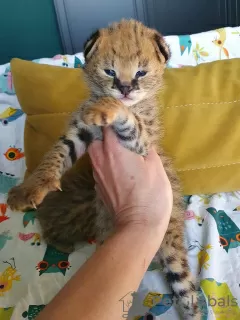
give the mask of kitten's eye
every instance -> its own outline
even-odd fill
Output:
[[[146,71],[138,71],[136,74],[136,76],[137,78],[145,76],[147,73]]]
[[[113,77],[117,76],[116,75],[115,71],[114,70],[106,69],[104,70],[107,75]]]

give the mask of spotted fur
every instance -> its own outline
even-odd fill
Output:
[[[37,214],[43,230],[43,235],[47,242],[61,249],[69,252],[73,250],[76,242],[90,238],[94,238],[101,243],[114,229],[111,217],[105,208],[101,200],[97,198],[88,172],[79,174],[68,171],[59,183],[63,173],[74,164],[76,160],[82,156],[91,142],[96,139],[102,139],[102,127],[111,125],[123,146],[144,156],[151,145],[155,145],[161,157],[172,186],[174,195],[174,206],[169,226],[163,242],[156,256],[157,261],[162,262],[167,279],[179,301],[185,319],[200,319],[200,312],[197,305],[197,295],[194,280],[189,270],[183,235],[183,207],[179,183],[176,175],[169,160],[158,146],[161,138],[161,126],[158,122],[156,95],[162,85],[162,77],[166,63],[170,54],[168,47],[163,38],[157,31],[148,28],[133,20],[128,21],[124,20],[92,34],[85,45],[85,54],[86,64],[84,69],[87,81],[91,90],[90,98],[77,109],[70,120],[68,130],[45,156],[41,163],[32,175],[21,185],[13,188],[10,192],[8,198],[8,204],[12,209],[21,210],[35,206],[39,206]],[[62,188],[64,192],[49,192]]]

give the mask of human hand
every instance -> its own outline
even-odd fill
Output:
[[[103,130],[104,137],[104,141],[95,141],[90,145],[88,150],[92,161],[97,192],[110,212],[114,214],[116,226],[135,225],[157,227],[161,226],[161,230],[166,231],[170,217],[172,206],[172,191],[170,183],[166,174],[159,156],[153,149],[149,150],[149,154],[145,158],[121,146],[117,138],[112,129],[108,127]]]

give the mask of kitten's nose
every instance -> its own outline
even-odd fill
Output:
[[[125,96],[127,96],[132,90],[132,86],[128,84],[121,83],[119,87],[120,92]]]

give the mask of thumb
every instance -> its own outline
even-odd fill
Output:
[[[163,165],[160,157],[156,151],[154,147],[151,147],[149,150],[148,154],[145,158],[145,162],[148,164],[154,164],[152,165],[161,164],[161,167],[163,167]]]
[[[147,156],[145,157],[145,161],[147,162],[154,161],[157,157],[160,158],[156,151],[154,147],[151,147],[148,152]]]
[[[102,166],[102,165],[104,161],[103,143],[102,141],[96,140],[89,145],[88,150],[89,155],[91,159],[92,163],[95,168],[98,167]]]
[[[104,150],[107,151],[111,150],[111,152],[113,152],[119,150],[120,147],[121,149],[121,145],[115,133],[111,127],[105,127],[104,129],[103,127],[104,145]]]

